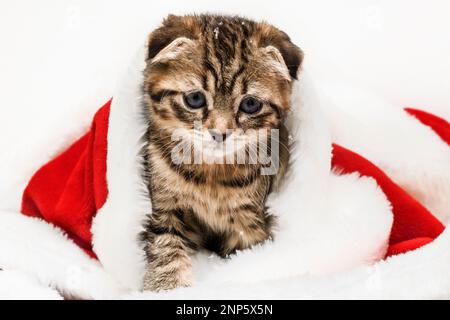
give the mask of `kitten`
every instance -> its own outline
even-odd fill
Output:
[[[203,249],[212,251],[223,257],[272,238],[275,219],[267,210],[265,203],[268,196],[285,172],[289,161],[288,134],[283,122],[289,109],[292,86],[303,58],[301,50],[294,45],[285,33],[266,23],[259,23],[239,17],[204,15],[170,16],[149,36],[147,64],[144,74],[144,104],[149,123],[145,153],[148,187],[152,202],[152,212],[148,219],[143,237],[148,263],[148,268],[144,280],[144,289],[156,291],[191,285],[191,267],[190,254]],[[263,144],[257,141],[256,130],[262,130],[272,137],[272,129],[278,130],[279,152],[279,170],[273,174],[262,174],[263,163],[237,163],[229,164],[222,160],[228,155],[220,146],[233,144],[239,146],[232,152],[232,159],[236,160],[238,149],[250,158],[252,147],[261,148]],[[174,161],[173,152],[179,142],[173,139],[173,132],[184,129],[183,137],[193,144],[202,140],[202,150],[216,163],[181,163]],[[201,123],[201,128],[196,128],[195,123]],[[231,133],[228,129],[241,129]],[[188,153],[193,156],[193,146]]]

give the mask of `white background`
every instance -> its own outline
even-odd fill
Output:
[[[260,1],[229,0],[225,1],[180,1],[44,0],[0,0],[0,208],[17,209],[21,190],[32,173],[67,141],[80,133],[80,124],[87,125],[93,113],[112,93],[117,76],[145,37],[167,13],[217,12],[238,13],[252,18],[267,20],[290,34],[293,41],[305,51],[307,64],[321,77],[353,82],[368,87],[398,105],[426,108],[450,120],[450,1],[361,0],[327,1],[284,1],[280,0]]]

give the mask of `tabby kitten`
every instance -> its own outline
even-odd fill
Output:
[[[144,104],[149,123],[145,153],[148,187],[152,203],[152,212],[149,216],[143,236],[148,265],[144,280],[144,289],[156,291],[191,285],[191,254],[200,249],[210,250],[223,257],[272,238],[274,219],[265,206],[266,199],[285,172],[289,159],[288,140],[284,120],[289,107],[293,81],[296,77],[303,55],[285,33],[266,23],[260,23],[238,17],[209,15],[170,16],[149,36],[147,64],[144,74]],[[189,142],[202,141],[204,150],[210,150],[209,158],[223,159],[226,155],[219,146],[233,143],[249,157],[251,146],[262,146],[256,139],[256,130],[263,130],[270,136],[273,128],[279,131],[279,170],[273,175],[261,174],[262,163],[230,163],[223,161],[192,163],[177,163],[173,158],[173,150],[179,142],[173,139],[173,132],[179,129],[191,134]],[[195,124],[201,123],[200,130]]]

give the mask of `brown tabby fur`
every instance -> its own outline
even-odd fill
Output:
[[[210,250],[224,257],[238,250],[247,248],[271,238],[274,225],[274,217],[268,213],[265,204],[268,195],[286,170],[289,157],[287,131],[283,124],[286,113],[289,109],[292,86],[302,60],[302,52],[293,44],[285,33],[266,23],[258,23],[239,17],[204,15],[175,16],[171,15],[149,37],[147,67],[144,74],[144,92],[146,112],[149,120],[148,143],[146,150],[146,167],[148,175],[148,186],[152,202],[152,212],[148,219],[143,237],[148,261],[148,268],[144,281],[144,289],[156,291],[191,285],[191,268],[190,255],[197,250],[204,249]],[[223,133],[227,129],[280,129],[280,169],[276,176],[260,175],[260,164],[186,164],[176,165],[171,160],[170,153],[175,143],[170,140],[174,129],[181,127],[192,130],[194,120],[202,121],[203,127],[207,129],[215,128]],[[198,110],[188,109],[183,102],[183,93],[198,90],[204,93],[207,99],[207,106]],[[262,110],[255,114],[249,115],[239,111],[239,103],[245,94],[251,94],[264,102]],[[277,69],[276,64],[283,66],[284,70]]]

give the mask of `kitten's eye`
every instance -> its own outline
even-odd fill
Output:
[[[206,98],[203,93],[199,91],[195,91],[184,95],[184,101],[187,106],[195,109],[200,108],[206,105]]]
[[[245,97],[241,102],[239,108],[242,111],[246,113],[251,114],[255,113],[261,110],[262,106],[262,102],[257,99],[254,97]]]

